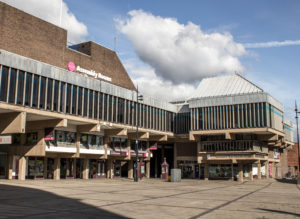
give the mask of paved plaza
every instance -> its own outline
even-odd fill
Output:
[[[155,179],[149,179],[136,183],[128,179],[118,179],[112,180],[101,179],[97,180],[63,180],[59,181],[47,180],[8,181],[4,180],[0,181],[0,218],[19,217],[24,218],[52,218],[56,217],[65,218],[244,218],[300,218],[300,188],[289,181],[277,181],[273,179],[241,183],[229,181],[214,181],[184,180],[178,183],[165,182]]]

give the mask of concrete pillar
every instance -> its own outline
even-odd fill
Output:
[[[238,170],[239,176],[238,180],[239,182],[243,182],[243,164],[242,163],[238,163]]]
[[[7,162],[8,166],[7,164],[8,170],[8,179],[10,180],[14,177],[12,176],[13,168],[13,155],[9,155],[8,158]]]
[[[175,141],[174,146],[174,155],[173,153],[174,159],[174,163],[173,164],[174,168],[177,168],[177,144]]]
[[[85,158],[84,160],[83,171],[83,179],[89,179],[89,159]]]
[[[249,164],[250,168],[249,177],[250,181],[253,181],[253,175],[252,168],[252,164]]]
[[[107,164],[108,162],[107,169],[107,177],[108,179],[112,179],[113,177],[113,160],[111,159],[106,160],[108,161]]]
[[[128,163],[128,177],[129,179],[133,179],[133,160],[129,160]]]
[[[265,163],[265,169],[266,179],[270,178],[269,177],[269,163],[267,160]]]
[[[18,171],[19,171],[18,174],[18,180],[25,180],[26,174],[26,159],[23,155],[22,158],[21,156],[19,160]]]
[[[146,164],[146,178],[150,178],[150,161],[147,161]]]
[[[66,159],[66,177],[67,179],[70,175],[70,159]]]
[[[257,167],[257,173],[258,179],[261,179],[261,164],[262,163],[258,162]]]
[[[44,157],[44,164],[43,177],[45,179],[47,179],[47,170],[48,158],[46,157]]]
[[[233,163],[231,165],[231,176],[233,182],[234,180],[234,176]]]
[[[209,176],[209,165],[210,164],[206,163],[204,165],[204,179],[207,180],[208,180]]]
[[[55,158],[54,161],[54,180],[60,180],[60,158]]]
[[[76,178],[76,167],[77,169],[76,164],[76,158],[74,158],[73,161],[73,176],[75,180]]]

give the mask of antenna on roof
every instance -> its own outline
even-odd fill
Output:
[[[116,53],[116,45],[117,37],[115,35],[114,40],[114,50]]]

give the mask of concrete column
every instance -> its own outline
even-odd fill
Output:
[[[70,175],[70,159],[66,159],[66,177],[67,179]]]
[[[26,159],[23,155],[21,158],[20,156],[18,168],[19,169],[18,176],[18,180],[25,180],[26,174]]]
[[[54,161],[54,180],[60,180],[60,158],[55,158]]]
[[[113,160],[111,159],[106,160],[108,161],[107,164],[108,164],[107,167],[107,177],[108,179],[112,179],[113,177]]]
[[[77,169],[76,164],[76,158],[74,158],[73,161],[73,176],[75,180],[76,178],[76,167]]]
[[[231,165],[231,173],[232,181],[234,181],[234,176],[233,163]]]
[[[85,158],[84,160],[83,171],[83,179],[89,179],[89,159]]]
[[[262,163],[258,162],[257,167],[257,171],[258,179],[261,179],[261,164]]]
[[[48,158],[46,157],[44,157],[44,164],[43,177],[45,179],[47,179],[47,168]]]
[[[242,163],[238,163],[238,168],[239,176],[238,180],[239,182],[243,182],[243,164]]]
[[[174,146],[174,163],[173,164],[174,168],[177,168],[177,144],[175,141]]]
[[[204,179],[207,180],[208,180],[209,176],[209,165],[210,164],[206,163],[204,165]]]
[[[270,178],[269,177],[269,163],[267,160],[265,163],[265,169],[266,179]]]
[[[133,179],[133,160],[129,160],[128,163],[128,178]]]
[[[8,179],[10,180],[14,177],[12,176],[13,168],[13,155],[9,155],[8,158],[7,162],[8,166],[7,164],[8,170]]]
[[[146,164],[146,178],[150,178],[150,161],[147,161]]]
[[[252,164],[248,164],[250,165],[250,169],[249,176],[250,180],[253,181],[253,175],[252,168]]]

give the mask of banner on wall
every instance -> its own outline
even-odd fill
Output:
[[[12,144],[12,136],[11,135],[8,135],[4,136],[0,136],[0,144]]]
[[[54,128],[45,128],[45,135],[44,140],[47,141],[54,141]]]

